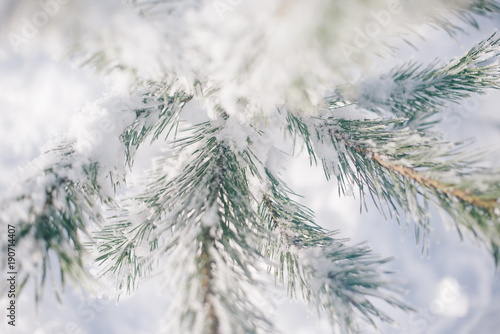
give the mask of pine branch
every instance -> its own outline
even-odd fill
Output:
[[[358,147],[354,147],[355,150],[366,156],[369,156],[381,166],[419,184],[427,188],[433,188],[437,191],[450,197],[454,197],[460,201],[480,208],[484,210],[491,211],[498,207],[498,203],[494,198],[483,199],[476,195],[471,194],[471,192],[460,189],[454,188],[448,184],[431,178],[415,171],[415,167],[405,167],[393,162],[389,162],[382,156]]]
[[[402,123],[401,127],[409,126],[424,130],[437,123],[430,117],[434,116],[450,103],[458,104],[475,94],[484,94],[487,89],[500,89],[500,68],[497,61],[500,53],[500,35],[496,33],[472,47],[463,57],[455,59],[443,66],[438,60],[426,65],[415,62],[411,62],[395,68],[375,80],[369,80],[361,83],[360,87],[346,87],[341,94],[329,99],[331,105],[347,99],[360,108],[369,110],[382,115],[390,113],[395,116],[409,118],[406,122]]]
[[[25,276],[23,280],[35,276],[35,300],[39,300],[48,274],[51,270],[50,260],[51,254],[55,254],[60,270],[60,279],[64,285],[68,277],[73,283],[81,280],[85,275],[82,258],[83,254],[83,248],[80,238],[80,233],[86,234],[86,226],[91,222],[98,223],[102,221],[102,217],[97,200],[107,203],[112,205],[113,200],[101,192],[97,179],[97,165],[92,163],[77,166],[75,162],[77,154],[71,144],[64,143],[55,149],[46,153],[46,161],[40,160],[34,167],[33,175],[29,176],[20,189],[13,190],[14,198],[7,198],[2,204],[2,220],[20,228],[16,238],[16,244],[29,248],[34,257],[26,259],[20,259],[20,273]],[[73,178],[73,168],[80,168],[83,174],[83,178],[77,179]],[[27,215],[19,215],[19,207],[27,211]]]
[[[210,229],[203,229],[203,236],[201,244],[201,253],[200,257],[201,271],[201,285],[203,292],[202,304],[207,308],[207,318],[209,333],[211,334],[215,334],[219,333],[219,321],[212,298],[217,295],[214,285],[214,270],[215,262],[210,255],[210,249],[215,247],[215,239],[210,234]]]
[[[154,239],[147,243],[143,242],[151,238],[150,224],[142,224],[134,227],[130,221],[130,214],[124,208],[122,214],[111,218],[115,222],[105,226],[97,232],[94,233],[92,241],[86,247],[92,247],[101,254],[94,261],[100,266],[106,266],[110,261],[114,265],[108,265],[101,275],[112,273],[116,278],[118,291],[126,289],[126,292],[130,294],[138,287],[139,279],[147,277],[153,270],[153,263],[157,262],[143,255],[155,250],[158,245],[158,241]],[[145,251],[141,252],[136,251],[144,244]]]
[[[496,0],[471,0],[469,1],[464,1],[461,3],[454,3],[455,8],[452,9],[452,15],[459,19],[461,21],[477,29],[480,27],[474,15],[479,16],[487,17],[500,13],[500,3]],[[436,21],[436,25],[442,28],[451,36],[456,37],[457,33],[464,32],[464,29],[450,20],[442,16],[438,16],[433,19]]]
[[[155,83],[150,85],[150,91],[143,98],[144,108],[138,108],[134,110],[136,118],[132,124],[126,128],[120,137],[125,146],[127,163],[131,167],[133,163],[133,156],[141,144],[145,141],[147,137],[151,136],[151,143],[158,139],[163,134],[166,141],[172,133],[175,135],[178,127],[179,117],[183,107],[194,97],[179,91],[172,91],[173,84],[161,83]]]
[[[115,188],[125,176],[120,170],[121,164],[132,163],[136,150],[149,134],[155,141],[165,129],[168,136],[177,123],[181,108],[192,98],[181,93],[168,94],[171,86],[165,85],[144,96],[140,103],[145,108],[129,110],[137,105],[136,101],[118,104],[121,109],[110,115],[120,117],[127,113],[134,115],[132,123],[116,130],[124,149],[123,161],[118,161],[117,165],[101,164],[99,150],[94,151],[100,143],[100,140],[80,142],[80,138],[68,138],[55,148],[45,153],[34,167],[33,175],[25,181],[23,187],[13,191],[13,196],[4,201],[2,210],[12,224],[20,228],[17,238],[19,244],[30,238],[34,241],[33,252],[41,253],[41,263],[27,263],[24,267],[28,268],[33,266],[41,270],[41,279],[37,279],[36,290],[37,298],[45,283],[46,272],[50,266],[49,255],[52,250],[56,254],[59,264],[63,286],[67,277],[76,282],[85,275],[82,258],[84,253],[81,237],[88,234],[87,226],[91,223],[103,223],[101,204],[114,207],[114,201],[104,182],[109,182]],[[19,215],[18,207],[27,208],[28,216]],[[102,101],[103,105],[115,103],[112,99]],[[106,119],[114,125],[124,123],[121,119],[115,122]],[[82,151],[83,144],[91,145]],[[31,269],[24,273],[29,278]],[[112,137],[114,133],[105,133]]]
[[[129,0],[143,17],[128,16],[125,25],[108,25],[110,35],[77,40],[71,53],[84,63],[106,74],[119,71],[135,80],[132,85],[139,93],[126,104],[112,105],[118,98],[94,104],[96,114],[107,114],[112,108],[111,127],[85,153],[81,147],[86,133],[74,135],[43,157],[41,165],[2,207],[2,219],[19,227],[17,242],[26,244],[41,260],[22,260],[23,270],[37,276],[36,299],[50,272],[51,253],[56,253],[63,284],[68,277],[76,282],[84,276],[84,239],[99,252],[96,261],[104,273],[115,276],[119,290],[131,293],[148,274],[164,268],[175,287],[170,333],[268,333],[274,330],[262,305],[265,295],[266,264],[292,297],[300,291],[306,301],[345,333],[357,332],[362,322],[376,327],[379,321],[393,322],[376,304],[379,300],[405,311],[412,309],[400,301],[396,282],[381,268],[390,260],[377,257],[364,245],[350,246],[315,224],[312,212],[293,200],[294,193],[267,168],[264,146],[276,120],[271,113],[276,105],[314,113],[325,90],[336,91],[327,101],[331,114],[306,118],[288,114],[286,126],[293,137],[303,140],[313,162],[322,162],[327,178],[338,177],[340,192],[348,193],[350,185],[358,185],[364,206],[368,193],[383,214],[387,210],[398,219],[401,212],[415,222],[416,234],[430,232],[428,203],[433,203],[454,218],[459,234],[465,231],[490,248],[498,265],[500,261],[500,173],[472,167],[478,156],[466,152],[467,143],[449,143],[427,132],[441,109],[490,88],[498,89],[500,72],[495,58],[500,54],[500,37],[496,33],[472,48],[466,55],[447,64],[410,62],[374,80],[362,83],[358,92],[355,87],[336,87],[339,82],[350,77],[352,69],[367,62],[375,54],[386,54],[394,50],[391,38],[415,31],[413,24],[426,24],[443,29],[454,37],[467,24],[477,28],[477,17],[500,13],[500,2],[491,0],[404,2],[399,9],[380,0],[351,1],[349,7],[339,2],[319,1],[309,8],[300,2],[274,1],[260,14],[265,1],[229,6],[234,15],[227,26],[235,29],[221,29],[219,18],[214,20],[211,1]],[[104,223],[102,206],[115,207],[116,187],[126,180],[126,164],[131,169],[136,151],[149,139],[153,142],[163,137],[171,149],[171,155],[159,160],[145,191],[125,202],[108,224]],[[186,128],[180,120],[181,111],[195,95],[203,99],[204,111],[221,113],[219,119]],[[351,105],[383,115],[402,117],[406,119],[351,120],[339,119],[337,110]],[[142,57],[128,57],[129,36]],[[261,130],[256,119],[261,116],[270,122]],[[141,43],[143,35],[155,39],[158,43]],[[95,223],[99,231],[90,236],[88,228]],[[296,22],[297,16],[307,9],[304,21]],[[246,18],[262,14],[258,24]],[[14,11],[20,2],[6,1]],[[140,29],[125,29],[134,22]],[[215,47],[212,36],[220,39]]]
[[[261,257],[255,246],[258,239],[264,237],[257,225],[247,182],[246,171],[251,163],[244,152],[234,153],[220,137],[224,122],[217,121],[203,123],[185,130],[186,137],[174,141],[174,147],[194,152],[186,164],[182,164],[181,173],[172,177],[168,176],[168,166],[161,161],[156,172],[156,179],[136,200],[145,204],[146,210],[138,215],[147,218],[134,225],[111,225],[110,229],[117,227],[118,242],[99,232],[97,237],[103,242],[97,245],[101,252],[100,260],[105,272],[111,270],[117,274],[119,286],[124,282],[136,282],[132,275],[139,277],[146,266],[137,266],[132,270],[127,269],[127,265],[150,264],[157,258],[168,258],[168,271],[170,282],[181,282],[182,287],[176,286],[177,302],[172,308],[173,315],[172,331],[196,333],[220,333],[224,329],[236,333],[258,332],[259,328],[271,330],[270,324],[252,301],[255,293],[260,294],[260,283],[255,277]],[[135,258],[116,256],[127,249],[129,254],[135,254]]]
[[[385,277],[388,273],[378,269],[390,259],[381,259],[373,255],[370,249],[364,246],[349,247],[344,244],[344,240],[332,239],[332,233],[328,233],[314,223],[312,213],[307,209],[289,198],[290,190],[268,171],[270,187],[269,194],[264,194],[260,208],[261,218],[270,224],[270,229],[276,231],[276,238],[272,238],[267,245],[267,253],[271,260],[279,265],[273,268],[280,281],[287,286],[288,293],[292,295],[297,291],[296,282],[298,283],[305,299],[311,307],[316,307],[319,314],[327,314],[333,325],[339,325],[343,333],[357,332],[359,324],[358,319],[362,319],[376,328],[375,318],[386,322],[393,323],[392,319],[373,304],[371,298],[383,300],[394,307],[408,311],[412,308],[400,301],[397,295],[396,282]]]
[[[478,160],[478,154],[467,153],[467,143],[450,143],[413,130],[405,129],[401,130],[393,129],[393,124],[405,120],[350,120],[331,118],[319,118],[308,123],[302,123],[302,128],[307,125],[308,133],[293,125],[301,122],[297,117],[288,116],[295,121],[291,126],[313,149],[308,152],[321,160],[327,177],[335,175],[339,182],[339,190],[345,193],[349,186],[358,185],[362,199],[368,193],[384,216],[384,206],[389,208],[389,213],[399,219],[399,208],[406,214],[407,226],[410,219],[415,222],[417,242],[422,229],[424,233],[424,242],[430,229],[429,223],[428,202],[433,203],[451,216],[460,235],[466,230],[479,241],[490,249],[497,264],[499,260],[500,230],[499,218],[500,178],[498,172],[470,167]]]

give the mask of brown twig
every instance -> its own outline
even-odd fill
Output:
[[[355,144],[349,143],[352,148],[362,155],[369,157],[379,165],[384,168],[397,173],[403,177],[413,181],[425,187],[434,189],[435,190],[450,197],[453,197],[464,203],[470,204],[488,211],[492,211],[499,206],[498,205],[497,201],[493,199],[485,200],[479,198],[466,191],[460,189],[456,189],[449,185],[437,180],[431,178],[427,176],[422,175],[413,168],[399,165],[391,162],[384,156],[368,150],[369,149],[362,148]],[[336,138],[345,142],[346,142],[346,138],[340,138],[333,133]]]
[[[208,227],[203,234],[203,239],[201,247],[201,260],[202,264],[201,273],[201,283],[203,291],[203,304],[207,306],[208,310],[208,316],[209,324],[208,326],[210,334],[219,334],[219,321],[216,314],[215,309],[213,302],[210,297],[214,295],[213,283],[212,283],[214,278],[213,274],[213,270],[214,262],[210,257],[209,252],[209,248],[214,244],[215,240],[210,234],[210,230]]]

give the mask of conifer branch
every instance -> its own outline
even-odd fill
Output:
[[[363,200],[366,194],[370,195],[379,209],[384,215],[384,206],[388,207],[390,215],[395,215],[399,222],[399,209],[406,214],[407,226],[410,219],[415,222],[415,231],[418,242],[421,229],[424,233],[424,250],[427,242],[426,236],[430,229],[428,207],[428,202],[433,203],[451,216],[460,235],[466,230],[491,250],[496,262],[498,262],[498,248],[500,244],[500,205],[498,201],[500,197],[500,176],[498,172],[472,167],[477,161],[478,154],[468,153],[466,142],[450,143],[413,130],[395,128],[392,124],[406,121],[397,119],[389,120],[350,120],[331,118],[321,118],[301,124],[309,129],[307,133],[294,125],[301,122],[297,117],[289,116],[293,121],[291,125],[304,140],[310,142],[308,146],[314,148],[308,153],[322,161],[327,178],[334,174],[339,182],[339,191],[345,192],[352,185],[358,186]]]
[[[135,108],[134,112],[136,117],[133,123],[127,127],[120,137],[125,146],[127,163],[131,167],[133,163],[133,157],[141,144],[149,137],[151,138],[151,143],[157,140],[160,135],[164,135],[166,141],[172,133],[175,135],[178,127],[179,117],[183,107],[193,98],[193,95],[189,95],[181,91],[172,91],[172,84],[164,83],[155,83],[150,86],[150,91],[143,95],[144,108]]]
[[[396,172],[402,176],[411,180],[427,188],[433,188],[437,191],[452,197],[454,197],[461,201],[486,210],[492,211],[498,207],[498,202],[493,199],[482,199],[478,196],[473,194],[473,192],[454,188],[448,184],[442,182],[420,174],[421,173],[416,172],[414,168],[402,166],[394,163],[388,162],[386,158],[380,155],[368,151],[368,150],[355,147],[361,154],[369,156],[381,166],[389,170]]]
[[[410,62],[394,68],[388,73],[381,75],[378,79],[362,81],[358,87],[344,87],[339,90],[339,94],[329,99],[330,106],[346,100],[351,102],[343,102],[353,104],[359,108],[369,110],[381,115],[390,115],[407,118],[406,122],[401,123],[400,128],[407,126],[418,129],[428,129],[439,121],[435,116],[451,103],[458,104],[475,94],[483,94],[489,89],[500,89],[500,67],[498,63],[498,56],[500,52],[500,36],[496,31],[491,36],[475,45],[463,56],[443,65],[439,60],[426,64]]]
[[[275,274],[283,284],[287,286],[288,293],[293,296],[296,292],[296,283],[298,283],[305,300],[321,314],[327,314],[333,325],[339,325],[343,332],[349,333],[356,332],[359,328],[358,317],[375,327],[376,323],[374,318],[391,323],[392,319],[374,305],[366,296],[382,300],[394,307],[408,311],[412,308],[400,301],[394,281],[385,277],[388,273],[379,269],[390,259],[380,259],[372,254],[368,247],[360,246],[349,247],[344,245],[344,240],[337,240],[332,238],[333,233],[328,233],[314,223],[312,213],[307,209],[289,198],[290,190],[267,170],[270,186],[269,194],[264,194],[260,208],[261,218],[270,224],[270,228],[277,231],[276,238],[272,238],[268,244],[266,253],[276,265]]]
[[[68,280],[76,282],[82,279],[86,276],[82,259],[83,253],[83,247],[80,234],[86,234],[88,222],[101,223],[103,217],[96,201],[100,200],[111,205],[114,200],[101,192],[101,188],[97,180],[98,166],[94,163],[79,165],[76,162],[78,154],[74,150],[72,144],[64,143],[52,150],[45,153],[45,160],[41,159],[32,167],[32,174],[27,177],[21,188],[14,190],[14,195],[2,203],[1,211],[3,215],[2,219],[19,228],[15,244],[29,247],[34,259],[20,259],[20,274],[24,276],[23,280],[35,277],[35,299],[39,300],[46,282],[46,278],[51,270],[50,260],[51,254],[55,254],[60,270],[60,279],[63,284]],[[81,169],[82,177],[78,179],[73,177],[73,168]],[[28,211],[26,215],[19,215],[19,206]]]
[[[69,277],[73,281],[77,281],[85,275],[82,258],[85,250],[81,240],[83,236],[89,236],[88,227],[90,223],[101,224],[104,220],[101,206],[115,207],[113,195],[102,189],[107,187],[101,183],[103,179],[115,187],[126,177],[116,170],[116,166],[103,166],[97,156],[93,155],[93,147],[88,151],[82,151],[79,147],[82,143],[75,139],[70,138],[44,154],[34,166],[33,175],[26,179],[22,190],[3,203],[2,212],[13,211],[9,218],[13,225],[21,227],[16,241],[21,244],[24,239],[34,239],[34,252],[41,252],[41,263],[27,264],[27,266],[41,267],[41,279],[36,285],[37,296],[45,282],[45,272],[49,266],[49,252],[54,251],[59,261],[62,283]],[[159,88],[144,96],[139,103],[145,108],[132,110],[134,102],[124,103],[121,110],[116,110],[115,116],[121,113],[132,113],[135,117],[119,136],[125,152],[123,161],[117,162],[131,164],[136,150],[151,133],[154,141],[165,129],[168,136],[177,123],[180,110],[193,97],[180,93],[168,94],[170,90],[168,85]],[[28,217],[19,217],[16,207],[29,207]],[[44,193],[44,203],[40,206],[37,196]],[[125,251],[115,256],[127,256]],[[104,100],[104,104],[113,102]],[[29,276],[29,271],[24,274]],[[116,251],[110,248],[111,252]]]
[[[487,17],[500,12],[500,3],[496,0],[471,0],[471,1],[453,4],[456,6],[452,12],[454,16],[461,20],[463,22],[477,29],[479,26],[475,16],[480,16]],[[456,24],[454,24],[449,20],[443,17],[437,16],[439,17],[435,17],[436,24],[441,27],[453,37],[455,37],[459,31],[463,33],[464,29]]]
[[[213,267],[216,263],[210,258],[209,249],[215,246],[215,240],[210,234],[210,228],[205,228],[203,232],[203,240],[201,244],[201,253],[200,257],[201,261],[201,284],[203,292],[203,297],[202,302],[208,309],[207,313],[209,334],[219,334],[219,321],[216,315],[215,307],[213,301],[211,300],[216,294],[213,283],[214,279]]]
[[[85,244],[93,248],[102,275],[114,276],[119,291],[130,293],[152,272],[165,272],[174,289],[169,333],[217,334],[270,333],[275,331],[264,303],[269,270],[292,298],[300,292],[308,304],[346,333],[356,333],[365,323],[376,328],[379,322],[394,322],[378,305],[379,301],[406,312],[412,309],[401,300],[398,282],[383,268],[390,259],[379,258],[364,244],[351,246],[315,223],[312,211],[292,199],[296,195],[274,173],[273,141],[276,128],[284,125],[293,137],[303,141],[313,163],[322,163],[327,179],[337,177],[340,192],[348,193],[354,185],[359,188],[362,208],[368,194],[383,215],[406,216],[407,227],[413,220],[417,242],[431,230],[428,204],[433,204],[453,218],[458,232],[471,234],[491,251],[500,265],[500,172],[474,167],[480,155],[468,153],[468,142],[447,142],[428,130],[438,121],[439,110],[490,89],[500,89],[498,58],[500,54],[500,36],[496,32],[470,49],[465,55],[446,64],[408,62],[373,80],[362,81],[358,86],[338,86],[374,56],[391,54],[395,37],[409,43],[403,36],[419,25],[432,25],[454,36],[466,25],[478,27],[477,18],[500,13],[498,0],[426,1],[430,9],[409,0],[397,5],[377,0],[352,1],[347,7],[340,1],[319,1],[308,7],[302,2],[274,1],[261,12],[265,0],[221,8],[209,1],[129,0],[141,15],[105,27],[110,36],[96,34],[85,41],[79,38],[70,52],[84,64],[106,74],[118,71],[133,79],[129,88],[137,93],[128,102],[119,97],[103,99],[87,109],[90,122],[78,126],[58,146],[43,155],[36,169],[2,206],[1,220],[18,227],[17,242],[42,258],[21,259],[21,273],[36,276],[35,300],[50,273],[50,260],[54,253],[61,269],[61,280],[81,280],[85,274]],[[163,139],[168,153],[156,162],[144,190],[119,204],[115,202],[117,186],[126,183],[127,167],[132,168],[136,152],[143,144]],[[201,100],[199,111],[212,120],[191,126],[181,120],[181,112],[195,96]],[[342,119],[346,107],[398,119]],[[83,149],[90,127],[103,125],[103,115],[110,116],[100,139]],[[276,105],[297,112],[288,114],[285,122],[273,114]],[[334,92],[327,100],[328,112],[318,110],[324,91]],[[138,44],[138,57],[122,51]],[[104,218],[103,208],[115,210],[116,216]],[[196,124],[200,118],[190,113],[182,116]],[[21,2],[8,0],[6,6],[15,10]],[[262,13],[258,24],[249,18]],[[141,29],[127,29],[130,22]],[[71,17],[66,27],[75,27]]]
[[[254,276],[259,270],[256,265],[261,257],[256,247],[258,239],[266,235],[256,225],[256,214],[253,210],[246,177],[246,168],[240,167],[240,160],[246,160],[251,154],[231,151],[220,135],[224,122],[215,121],[200,124],[184,130],[186,136],[174,141],[174,146],[193,151],[193,158],[184,165],[181,174],[168,178],[168,165],[160,161],[155,174],[155,178],[146,191],[135,199],[147,207],[138,217],[149,217],[135,225],[129,225],[119,237],[124,242],[120,244],[121,250],[113,246],[114,241],[109,239],[99,246],[102,253],[100,260],[105,272],[116,270],[119,288],[132,275],[139,277],[144,266],[129,271],[121,262],[128,261],[132,264],[151,264],[154,259],[168,258],[168,275],[175,282],[182,282],[182,289],[176,288],[178,295],[172,309],[173,315],[172,329],[193,333],[220,333],[224,327],[235,333],[255,332],[259,328],[266,328],[272,332],[271,324],[250,299],[256,297],[248,292],[259,293],[260,283]],[[114,255],[129,247],[135,249],[135,259],[129,260]],[[108,236],[98,233],[97,238],[104,240]],[[135,233],[143,229],[147,230],[139,236]],[[117,223],[109,227],[120,229]]]

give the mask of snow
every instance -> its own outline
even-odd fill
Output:
[[[219,218],[218,207],[217,205],[213,205],[213,206],[207,209],[201,220],[201,226],[205,228],[211,227],[215,225],[219,222]]]
[[[133,120],[131,113],[113,113],[138,76],[156,80],[161,68],[174,68],[185,78],[179,85],[186,88],[198,74],[217,90],[204,103],[194,99],[189,104],[190,111],[184,115],[188,124],[208,120],[218,105],[226,108],[231,118],[219,134],[236,152],[248,147],[248,139],[260,141],[257,155],[271,171],[280,170],[285,162],[290,173],[284,175],[291,188],[307,197],[303,200],[317,212],[318,221],[333,228],[339,228],[343,236],[354,238],[355,242],[367,239],[377,251],[385,255],[399,254],[399,259],[392,265],[409,281],[410,297],[421,309],[430,309],[449,287],[463,286],[458,297],[441,314],[413,320],[425,320],[425,331],[431,333],[455,333],[460,330],[472,332],[487,309],[499,306],[492,296],[499,290],[488,255],[472,246],[458,242],[454,234],[436,230],[442,245],[433,248],[431,260],[421,260],[412,239],[398,243],[400,232],[393,224],[382,224],[374,208],[362,219],[373,221],[360,223],[357,202],[335,197],[335,184],[325,184],[322,172],[306,166],[307,156],[296,164],[282,158],[283,153],[265,142],[276,138],[258,139],[249,123],[260,117],[268,122],[268,130],[280,122],[273,118],[277,105],[285,104],[306,113],[313,113],[324,95],[337,82],[351,77],[356,68],[344,68],[346,61],[335,52],[328,60],[321,57],[334,45],[352,38],[356,28],[369,22],[360,7],[381,10],[386,3],[379,1],[341,3],[323,0],[305,1],[232,1],[228,11],[214,13],[214,2],[205,1],[203,7],[191,1],[173,25],[179,32],[165,30],[171,45],[161,45],[156,29],[129,12],[111,17],[112,26],[102,37],[114,47],[108,57],[119,60],[127,66],[142,65],[122,77],[114,73],[109,79],[112,95],[85,106],[85,102],[101,97],[103,84],[83,71],[66,67],[61,68],[53,60],[59,51],[57,39],[65,39],[57,29],[49,27],[27,45],[28,51],[15,56],[5,52],[0,57],[8,60],[0,66],[4,75],[0,88],[0,104],[4,110],[0,127],[4,138],[1,142],[0,189],[5,190],[16,174],[36,175],[48,161],[38,160],[30,167],[32,171],[17,171],[16,167],[35,157],[48,138],[68,127],[67,138],[77,140],[77,152],[83,161],[99,161],[105,170],[126,174],[120,143],[115,137]],[[34,318],[31,290],[27,289],[20,300],[23,319],[17,333],[52,333],[77,327],[82,333],[117,332],[125,333],[156,332],[157,325],[171,300],[159,295],[157,284],[150,280],[135,296],[116,307],[104,303],[90,308],[70,291],[64,298],[66,309],[58,309],[49,291],[38,322],[27,321]],[[330,329],[305,316],[299,306],[286,305],[281,308],[279,325],[288,333],[329,333]],[[473,136],[484,136],[486,144],[499,138],[494,124],[483,124],[494,117],[496,94],[486,99],[490,107],[471,116],[471,121],[449,132],[460,138],[471,124]],[[18,183],[14,187],[33,194],[35,210],[40,210],[44,199],[40,195],[51,180],[40,177],[29,190]],[[99,18],[83,26],[98,35],[110,14],[102,9],[113,6],[94,1]],[[343,30],[343,36],[336,35],[337,26],[326,31],[326,41],[314,34],[332,18],[327,15],[335,15],[341,28],[348,22],[352,30]],[[20,247],[20,257],[37,263],[38,251],[27,239]],[[23,206],[1,213],[4,222],[27,213]],[[192,152],[184,152],[177,167],[163,166],[173,175],[184,166]],[[356,58],[356,67],[365,67],[371,46]],[[332,113],[337,117],[356,119],[362,117],[349,110]],[[377,86],[376,98],[387,99],[388,85]],[[204,226],[213,226],[215,211],[203,219]],[[334,151],[319,150],[329,160],[336,160]],[[29,54],[46,42],[45,52]],[[92,48],[96,42],[90,38],[85,46]],[[494,324],[497,320],[491,317],[481,321]],[[440,40],[448,42],[447,36],[439,35]],[[383,36],[394,34],[391,27]],[[240,99],[247,99],[247,105],[239,104]],[[256,181],[255,193],[261,191]],[[160,52],[164,57],[153,57]]]
[[[236,153],[240,153],[244,151],[248,146],[248,142],[249,138],[255,131],[248,125],[236,120],[231,117],[226,120],[223,126],[219,132],[218,132],[216,137],[218,141],[225,142],[232,151]],[[199,111],[202,112],[202,110]]]

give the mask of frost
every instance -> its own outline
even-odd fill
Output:
[[[212,205],[210,208],[205,211],[205,213],[201,219],[201,226],[206,228],[207,227],[211,227],[219,223],[220,220],[218,210],[218,205]]]
[[[265,281],[272,281],[271,270],[292,295],[300,290],[309,303],[324,312],[346,332],[353,330],[355,314],[371,321],[370,314],[385,319],[367,296],[399,304],[384,294],[390,287],[378,267],[386,261],[377,259],[367,247],[348,247],[315,224],[311,212],[290,198],[293,193],[279,178],[295,149],[308,152],[311,163],[322,164],[327,178],[335,176],[347,197],[358,190],[398,217],[403,212],[427,232],[427,202],[437,202],[459,221],[458,230],[469,228],[475,235],[495,245],[493,214],[499,209],[474,212],[470,198],[483,191],[489,209],[499,183],[489,175],[465,178],[464,156],[454,154],[454,145],[429,136],[419,125],[416,111],[433,113],[447,101],[458,101],[471,91],[497,87],[498,46],[483,45],[484,50],[441,68],[436,62],[426,67],[412,62],[376,78],[375,56],[389,56],[395,41],[409,31],[418,31],[422,22],[454,30],[446,16],[470,17],[460,10],[471,6],[472,1],[404,1],[258,0],[221,3],[207,0],[165,1],[136,0],[123,13],[109,8],[95,17],[96,24],[85,37],[78,38],[72,56],[105,75],[112,93],[86,106],[73,117],[69,131],[44,147],[44,155],[22,172],[22,182],[14,184],[0,213],[1,221],[32,228],[22,241],[23,268],[32,274],[46,267],[52,249],[61,260],[75,260],[76,266],[61,271],[77,275],[81,259],[90,262],[97,254],[100,268],[93,267],[95,276],[107,273],[105,287],[91,286],[97,295],[110,295],[134,288],[153,270],[175,287],[170,332],[207,333],[207,325],[217,319],[220,333],[270,332]],[[138,175],[128,175],[135,157],[143,165],[158,152],[162,152],[138,184],[142,189],[119,189],[126,182],[135,184]],[[92,243],[93,254],[79,254],[86,242]],[[147,154],[137,150],[152,142],[156,145]],[[83,21],[72,13],[67,21]],[[468,70],[479,78],[470,81]],[[49,219],[51,234],[44,233]],[[114,278],[116,291],[108,286]]]
[[[217,135],[217,139],[224,142],[228,143],[232,151],[237,152],[243,152],[248,146],[248,139],[254,131],[248,124],[244,124],[239,121],[232,118],[229,118],[225,123],[223,127]]]

